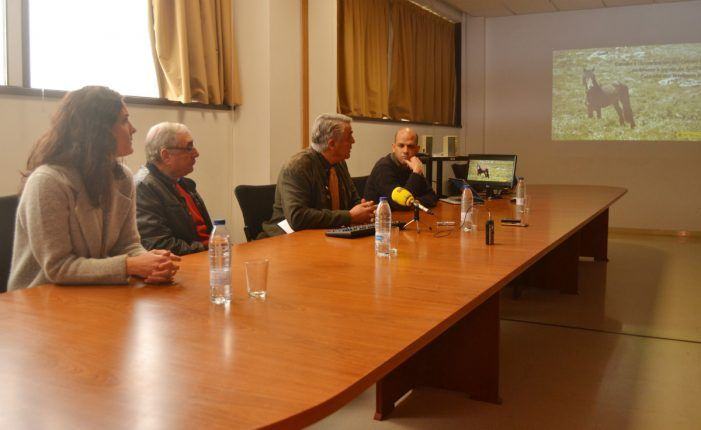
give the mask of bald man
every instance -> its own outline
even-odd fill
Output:
[[[431,207],[435,206],[438,199],[436,194],[424,176],[424,165],[416,155],[419,149],[418,144],[418,135],[409,127],[400,129],[396,132],[392,148],[392,152],[378,161],[373,168],[364,190],[364,196],[366,200],[378,201],[381,196],[387,197],[393,209],[407,209],[391,201],[392,190],[397,187],[403,187],[410,191],[416,199],[420,201],[424,206]]]

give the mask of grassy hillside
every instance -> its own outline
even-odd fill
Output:
[[[701,44],[660,45],[557,51],[553,53],[553,103],[552,140],[596,140],[701,141]],[[599,84],[603,86],[617,82],[627,85],[636,126],[632,130],[628,124],[621,126],[615,109],[611,106],[601,108],[601,119],[587,117],[586,91],[582,81],[583,68],[593,69]]]

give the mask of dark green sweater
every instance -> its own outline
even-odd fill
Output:
[[[291,159],[282,169],[278,177],[272,216],[270,220],[263,223],[263,231],[259,237],[279,235],[285,233],[277,224],[286,218],[293,230],[332,228],[349,225],[351,221],[349,210],[360,202],[361,198],[351,179],[346,163],[343,161],[335,165],[337,175],[339,182],[340,210],[331,210],[331,199],[328,187],[328,171],[331,166],[323,156],[312,148],[308,148],[294,155]]]

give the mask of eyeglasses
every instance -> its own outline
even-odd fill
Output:
[[[184,151],[188,153],[190,153],[195,150],[195,147],[193,146],[188,146],[186,147],[166,147],[165,149],[169,150],[178,151]]]

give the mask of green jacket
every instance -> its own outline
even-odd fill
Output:
[[[312,148],[308,148],[296,154],[282,169],[278,178],[272,216],[270,220],[262,224],[263,231],[259,237],[277,236],[285,233],[277,224],[286,218],[293,230],[333,228],[350,225],[351,219],[349,209],[360,203],[361,198],[351,179],[346,163],[343,161],[335,165],[339,183],[340,210],[331,210],[331,199],[328,187],[328,170],[331,166],[324,157]]]

